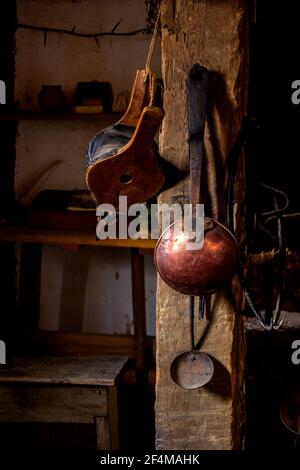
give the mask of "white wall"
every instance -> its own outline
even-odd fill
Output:
[[[44,247],[43,253],[42,272],[41,314],[40,328],[48,330],[66,329],[66,326],[77,324],[75,317],[79,317],[80,331],[87,333],[120,334],[128,334],[133,333],[133,323],[130,273],[130,251],[126,249],[115,249],[87,247],[82,249],[82,252],[74,253],[66,253],[59,247]],[[152,255],[145,255],[145,280],[146,302],[147,330],[148,334],[155,335],[155,302],[156,280]],[[70,299],[65,300],[65,296],[69,294],[68,289],[69,281],[71,285],[74,302]],[[83,309],[77,309],[83,304]],[[68,319],[68,315],[73,317]]]
[[[40,32],[18,29],[16,37],[17,54],[16,59],[16,98],[25,109],[38,109],[37,94],[43,84],[61,84],[70,101],[74,93],[77,82],[95,80],[112,82],[115,93],[131,87],[131,82],[137,68],[144,66],[150,39],[148,35],[142,35],[127,37],[99,37],[99,48],[94,39],[87,39],[53,33],[48,33],[46,47],[44,43],[44,34]],[[121,19],[123,20],[117,31],[123,32],[138,29],[144,26],[146,12],[144,0],[17,0],[17,7],[18,22],[36,25],[61,28],[71,30],[75,26],[78,32],[94,32],[109,31]],[[155,56],[155,67],[159,69],[159,50]]]
[[[114,95],[123,90],[130,90],[136,69],[144,65],[150,39],[148,35],[141,35],[130,37],[99,37],[99,48],[93,39],[80,38],[54,33],[48,33],[45,47],[43,33],[29,30],[18,29],[16,35],[16,69],[15,96],[21,108],[27,110],[39,110],[37,96],[43,84],[62,84],[70,106],[78,82],[95,80],[112,82]],[[17,164],[15,182],[17,195],[54,160],[63,160],[64,164],[40,188],[63,189],[84,188],[84,155],[87,144],[99,128],[95,122],[49,122],[20,122],[19,127],[19,136],[17,140]],[[121,17],[120,31],[134,30],[143,27],[146,13],[144,0],[17,0],[18,23],[61,28],[71,30],[74,26],[81,32],[109,31]],[[154,59],[155,68],[159,73],[159,63],[160,51],[157,47]]]
[[[61,84],[70,107],[77,81],[111,81],[115,95],[122,90],[130,90],[136,69],[144,65],[150,38],[143,35],[131,37],[99,37],[99,48],[93,39],[78,38],[49,32],[44,46],[44,35],[40,32],[18,29],[16,35],[16,70],[15,95],[21,109],[38,111],[37,96],[42,84]],[[83,331],[126,334],[132,327],[132,310],[130,293],[129,252],[120,250],[87,248],[77,258],[75,253],[70,261],[69,254],[58,247],[45,247],[43,257],[41,312],[41,328],[57,329],[60,324],[59,315],[71,315],[63,290],[71,270],[84,264],[86,271],[86,287],[80,278],[75,282],[74,289],[81,289],[84,313],[83,318]],[[52,162],[62,160],[63,164],[44,181],[39,189],[66,189],[85,188],[85,150],[89,141],[99,128],[95,122],[81,121],[22,121],[18,127],[15,185],[17,196]],[[71,29],[75,26],[78,31],[87,32],[109,31],[121,17],[120,31],[134,30],[143,27],[146,13],[144,0],[17,0],[18,22],[35,25]],[[155,288],[156,277],[152,260],[146,256],[146,286],[148,334],[154,334]],[[156,50],[154,63],[158,73],[160,51]],[[115,272],[119,271],[119,278],[115,279]],[[66,312],[61,312],[62,304]]]

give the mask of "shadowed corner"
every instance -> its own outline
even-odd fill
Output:
[[[206,389],[223,398],[224,399],[230,398],[232,396],[232,392],[231,377],[229,373],[222,363],[215,358],[213,356],[209,355],[213,363],[214,367],[214,373],[212,378],[205,386]]]

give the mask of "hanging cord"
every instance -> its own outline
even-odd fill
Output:
[[[153,33],[150,44],[146,61],[145,67],[146,73],[145,72],[144,84],[149,78],[149,87],[150,101],[149,106],[153,106],[154,101],[155,89],[156,75],[154,71],[152,70],[151,65],[154,51],[156,43],[158,32],[158,27],[160,18],[161,8],[161,4],[160,2],[158,9],[157,15],[154,27]]]
[[[190,335],[191,349],[194,350],[196,346],[195,345],[195,334],[194,330],[195,310],[195,297],[190,295],[189,300],[189,304],[190,324]],[[202,320],[205,306],[205,296],[201,295],[199,298],[198,312],[198,316],[199,320]]]
[[[151,64],[153,56],[155,46],[157,38],[158,30],[158,26],[160,18],[161,6],[160,4],[158,10],[158,11],[154,27],[153,33],[150,44],[146,61],[145,67],[147,74],[150,70],[151,72]],[[146,76],[145,80],[145,82],[147,78]]]

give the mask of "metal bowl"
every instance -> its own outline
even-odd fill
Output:
[[[170,370],[170,374],[172,379],[176,384],[185,389],[188,390],[196,389],[202,387],[210,381],[214,372],[214,367],[212,359],[206,353],[195,350],[188,351],[176,356],[171,365]]]
[[[176,230],[176,225],[182,222],[176,222],[169,226],[161,236],[156,245],[154,258],[157,271],[165,282],[171,287],[177,291],[184,294],[196,296],[213,293],[225,287],[230,281],[234,275],[237,269],[239,261],[239,250],[237,242],[231,232],[221,224],[213,219],[205,218],[205,233],[203,246],[199,249],[187,249],[187,244],[191,241],[182,234],[178,236],[179,230]]]

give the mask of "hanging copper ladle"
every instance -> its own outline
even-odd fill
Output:
[[[190,328],[191,350],[176,356],[171,365],[170,370],[170,374],[173,381],[178,385],[187,390],[197,389],[208,383],[212,378],[214,371],[214,365],[212,360],[208,354],[195,349],[194,330],[194,297],[190,296]],[[203,299],[200,299],[200,308],[203,308],[204,304]]]
[[[181,220],[173,223],[164,231],[156,246],[155,253],[155,262],[157,270],[162,278],[170,287],[184,294],[190,295],[190,326],[191,350],[178,355],[171,364],[170,373],[172,380],[181,387],[189,390],[201,387],[210,381],[214,372],[213,362],[209,355],[195,349],[194,338],[194,296],[201,296],[199,300],[200,310],[204,309],[204,294],[209,294],[223,288],[232,278],[237,268],[239,260],[239,254],[238,245],[234,237],[228,229],[212,218],[205,218],[204,225],[204,244],[196,249],[189,249],[188,245],[191,241],[184,232],[177,230],[176,224],[182,224]],[[196,208],[200,201],[200,192],[201,172],[203,156],[203,144],[208,88],[208,71],[196,63],[190,70],[187,83],[188,95],[189,156],[190,164],[191,196],[193,227],[195,227]]]
[[[176,221],[164,231],[157,243],[154,256],[156,268],[163,280],[171,287],[181,293],[194,296],[210,294],[222,289],[230,282],[237,269],[239,261],[239,249],[236,240],[230,231],[215,219],[205,217],[204,226],[204,245],[198,249],[187,249],[191,240],[187,237],[178,234],[181,230],[176,230],[177,226],[182,221]],[[200,201],[200,189],[201,171],[203,156],[203,143],[208,84],[208,70],[196,63],[190,70],[187,83],[188,91],[188,115],[190,170],[191,190],[191,202],[193,209]]]

